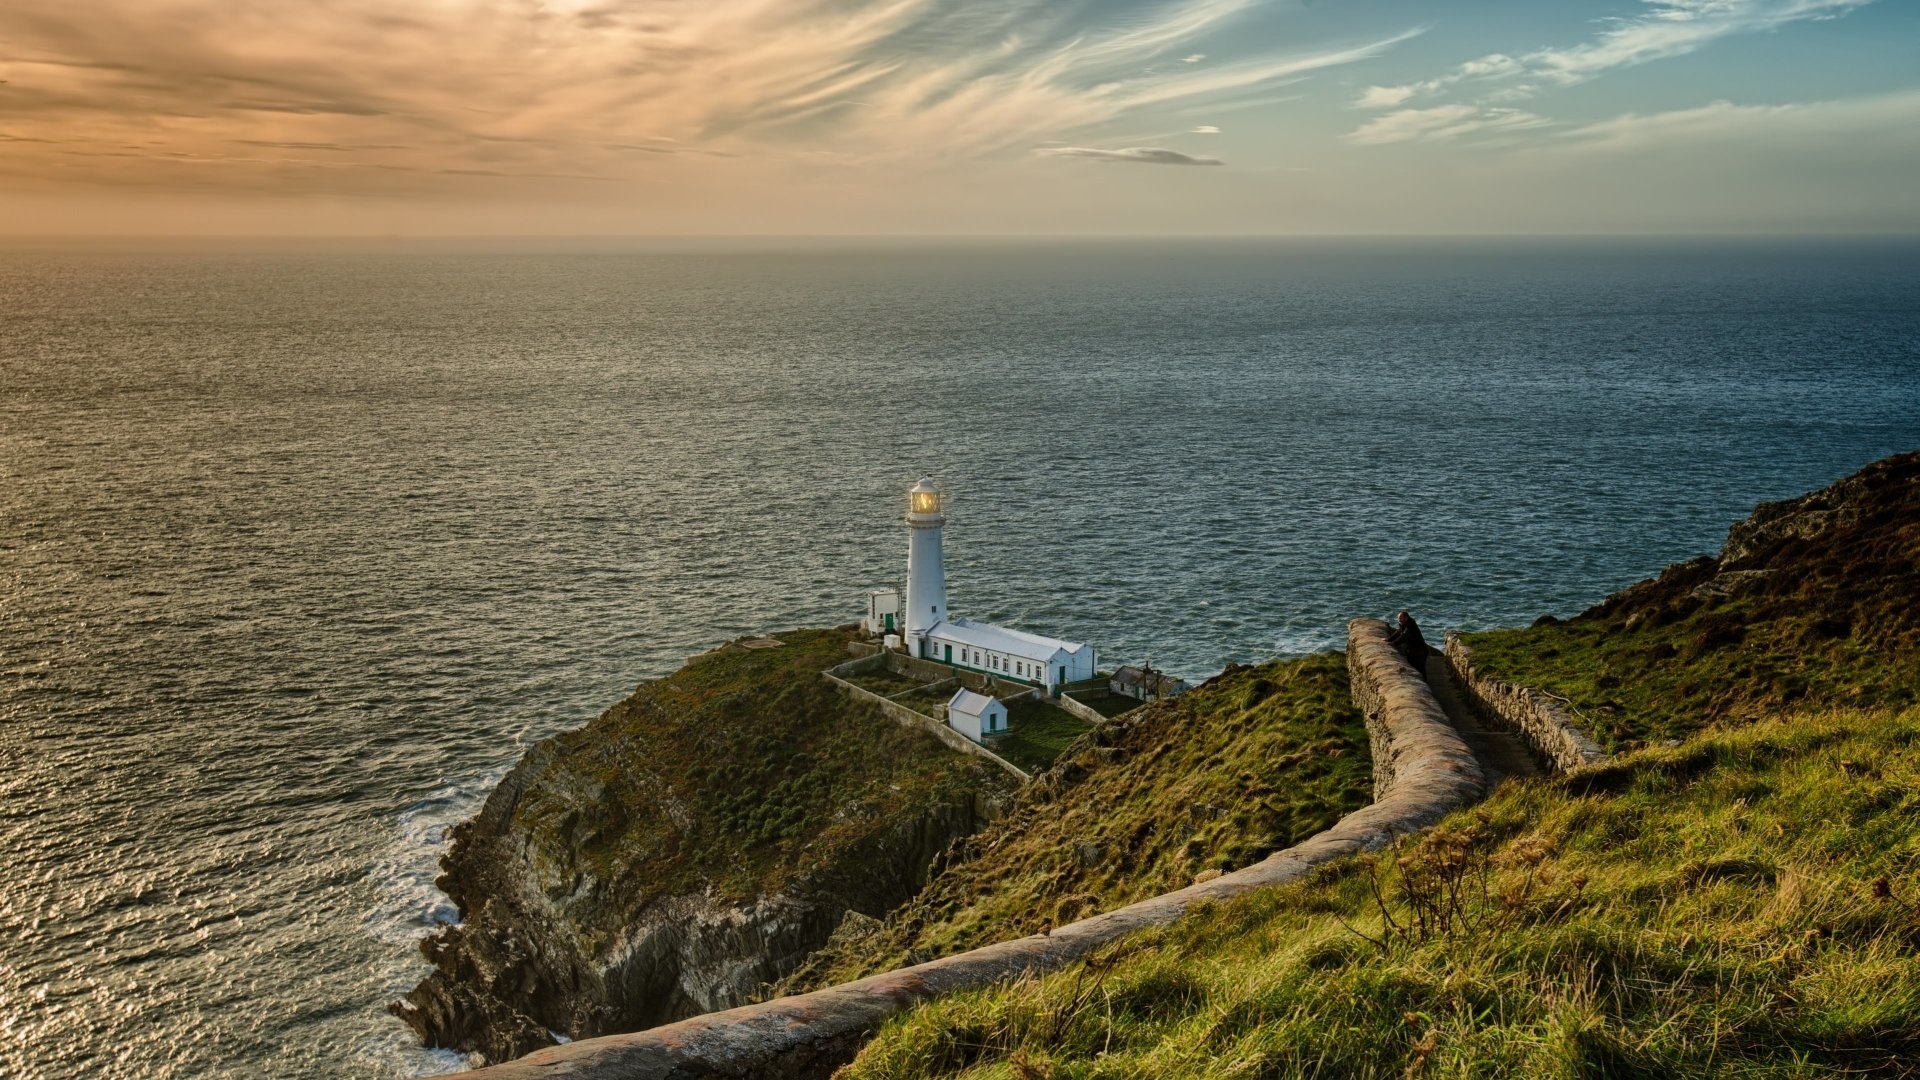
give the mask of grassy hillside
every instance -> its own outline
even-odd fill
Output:
[[[1682,746],[1641,752],[1579,779],[1504,786],[1490,801],[1386,859],[1340,864],[1314,882],[1259,894],[1119,943],[1104,956],[1040,981],[938,1001],[891,1024],[842,1075],[843,1080],[916,1080],[937,1077],[1584,1077],[1913,1075],[1920,1032],[1920,708],[1901,712],[1847,709],[1697,738]],[[1414,902],[1428,909],[1423,933]]]
[[[1012,788],[1001,772],[947,749],[929,734],[902,727],[844,696],[817,673],[846,659],[851,630],[800,630],[779,635],[780,649],[723,648],[694,660],[670,677],[649,683],[588,726],[557,738],[557,757],[593,798],[593,832],[582,836],[577,783],[534,786],[521,800],[514,819],[538,844],[547,840],[553,859],[658,896],[711,887],[732,900],[779,891],[789,879],[820,873],[894,821],[972,791],[1003,798]]]
[[[943,1000],[897,1019],[845,1070],[844,1078],[1575,1076],[1579,1077],[1920,1075],[1920,706],[1920,634],[1912,617],[1920,591],[1920,455],[1903,455],[1802,499],[1765,506],[1734,528],[1720,557],[1677,566],[1569,622],[1475,636],[1477,661],[1502,676],[1564,693],[1622,755],[1572,777],[1519,782],[1382,857],[1335,864],[1312,881],[1206,910],[1176,926],[1127,939],[1097,958],[1035,982]]]
[[[791,990],[823,985],[1042,929],[1187,884],[1198,874],[1241,867],[1321,830],[1369,799],[1371,776],[1363,720],[1348,700],[1344,657],[1332,653],[1233,669],[1178,699],[1152,705],[1090,733],[1024,792],[1009,818],[972,837],[919,896],[883,923],[854,934],[852,927],[787,985]]]
[[[1075,741],[1087,733],[1090,725],[1058,707],[1034,698],[1023,698],[1008,704],[1008,733],[993,739],[988,745],[997,754],[1030,773],[1046,769],[1071,747]]]
[[[1885,459],[1821,492],[1764,507],[1733,528],[1720,556],[1676,565],[1565,623],[1470,635],[1477,665],[1492,675],[1564,695],[1587,721],[1595,738],[1612,751],[1688,735],[1711,724],[1749,720],[1804,703],[1901,706],[1920,697],[1920,453]]]

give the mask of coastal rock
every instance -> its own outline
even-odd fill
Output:
[[[1864,471],[1825,488],[1794,499],[1759,504],[1750,516],[1732,525],[1719,557],[1721,565],[1727,568],[1736,568],[1785,539],[1812,540],[1834,529],[1853,527],[1860,521],[1861,508],[1859,504],[1870,492],[1874,479]]]
[[[871,924],[918,891],[941,853],[994,817],[1011,794],[1011,779],[833,692],[817,673],[844,654],[846,633],[822,631],[784,635],[783,647],[715,651],[669,679],[649,684],[585,728],[539,744],[502,780],[476,818],[457,826],[439,885],[457,903],[462,920],[422,943],[436,970],[392,1009],[429,1043],[503,1061],[559,1041],[634,1030],[748,1003],[828,941],[837,929]]]

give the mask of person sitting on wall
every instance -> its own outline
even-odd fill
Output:
[[[1417,624],[1408,611],[1402,610],[1397,613],[1397,626],[1388,633],[1387,640],[1404,656],[1417,672],[1424,674],[1426,660],[1430,650]]]

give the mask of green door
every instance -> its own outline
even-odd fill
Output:
[[[944,657],[946,662],[951,664],[953,660],[953,648],[951,644],[944,645]]]
[[[890,632],[894,629],[895,617],[893,613],[884,613],[884,627],[886,631]]]

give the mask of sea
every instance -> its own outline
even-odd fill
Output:
[[[384,1007],[426,972],[418,940],[457,915],[433,882],[448,834],[532,742],[582,723],[696,652],[739,635],[856,621],[866,590],[904,577],[904,492],[923,475],[947,493],[950,603],[960,613],[1097,644],[1102,657],[1204,678],[1224,665],[1338,647],[1348,618],[1411,609],[1430,634],[1571,615],[1666,564],[1710,552],[1755,504],[1817,488],[1882,455],[1920,447],[1920,242],[1900,239],[739,241],[12,244],[0,260],[0,1077],[393,1078],[457,1071],[466,1061],[419,1046]]]

